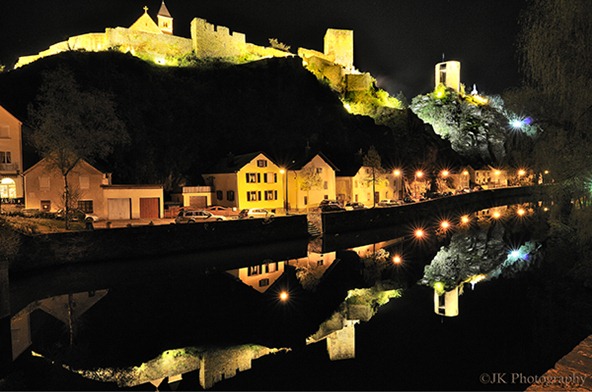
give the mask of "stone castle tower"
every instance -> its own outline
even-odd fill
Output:
[[[353,30],[327,29],[324,39],[324,53],[336,63],[344,67],[345,69],[350,70],[354,69],[353,62],[354,64],[354,58],[353,53],[354,47]]]
[[[461,65],[459,61],[448,61],[436,64],[435,69],[435,87],[441,84],[454,90],[458,93],[461,89],[460,74],[460,69]]]
[[[164,0],[163,0],[159,11],[157,16],[158,22],[158,27],[163,33],[173,35],[173,19],[165,4]]]

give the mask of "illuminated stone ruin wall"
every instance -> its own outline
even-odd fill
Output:
[[[129,52],[134,55],[164,65],[177,65],[179,58],[192,52],[192,41],[189,39],[166,34],[158,35],[119,27],[112,29],[107,29],[106,34],[110,47],[115,48],[123,52]]]
[[[371,87],[374,82],[374,78],[368,73],[363,73],[359,74],[346,74],[346,91],[366,91]]]
[[[215,57],[219,58],[228,57],[234,57],[244,55],[247,53],[246,37],[244,33],[231,32],[229,28],[224,26],[216,26],[207,22],[205,19],[198,18],[194,18],[191,23],[191,35],[193,43],[193,51],[197,57]]]
[[[324,54],[330,58],[336,63],[348,69],[353,69],[353,63],[354,59],[353,54],[354,47],[353,32],[352,30],[331,29],[327,29],[324,39]]]

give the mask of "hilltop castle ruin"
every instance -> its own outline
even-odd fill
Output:
[[[260,46],[247,42],[245,33],[231,31],[228,27],[212,25],[207,20],[195,17],[190,24],[191,39],[174,35],[174,20],[163,0],[155,21],[148,13],[148,7],[144,7],[144,13],[128,28],[122,27],[108,28],[102,33],[89,33],[71,37],[67,40],[52,45],[47,49],[35,55],[20,57],[14,68],[21,67],[42,58],[68,51],[83,51],[96,52],[114,50],[129,54],[160,65],[179,66],[188,56],[200,59],[216,58],[235,63],[240,63],[274,57],[288,57],[294,54],[276,48]],[[303,48],[298,48],[298,54],[303,60],[303,65],[320,79],[327,81],[330,86],[339,93],[367,90],[375,82],[369,73],[361,73],[353,66],[353,31],[349,30],[328,29],[324,39],[324,53]]]

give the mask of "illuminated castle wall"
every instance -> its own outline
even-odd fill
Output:
[[[460,92],[461,88],[460,74],[460,70],[461,64],[457,61],[449,61],[436,64],[435,69],[435,87],[437,87],[440,83],[447,87],[451,88],[457,92]]]
[[[95,52],[110,50],[116,50],[126,53],[163,65],[179,65],[179,60],[185,56],[193,53],[199,58],[224,58],[229,59],[243,57],[253,60],[269,57],[286,57],[292,54],[269,47],[263,47],[246,42],[246,37],[244,33],[232,32],[228,27],[212,25],[203,19],[194,18],[191,24],[191,39],[173,35],[173,19],[163,3],[157,16],[158,24],[147,14],[148,7],[144,7],[144,14],[128,28],[121,27],[107,28],[103,33],[89,33],[71,37],[65,41],[54,44],[47,49],[35,55],[20,57],[15,66],[17,68],[42,58],[63,52],[80,50]]]
[[[298,55],[303,59],[303,63],[305,67],[321,80],[326,80],[333,89],[338,92],[343,93],[350,91],[364,91],[369,89],[375,81],[373,77],[368,73],[362,73],[355,68],[353,63],[354,53],[353,30],[328,29],[324,37],[324,53],[304,48],[298,48]]]

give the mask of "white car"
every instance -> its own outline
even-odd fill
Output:
[[[191,223],[211,221],[223,221],[228,219],[223,216],[213,214],[207,211],[202,211],[184,210],[179,212],[179,213],[175,219],[175,224],[186,223]]]
[[[252,208],[250,209],[243,209],[239,214],[239,219],[243,219],[250,218],[248,219],[259,218],[267,218],[274,217],[275,214],[265,209],[259,208]]]
[[[377,205],[380,207],[388,207],[397,206],[399,205],[398,201],[397,201],[393,199],[383,199],[382,201],[381,199]]]

